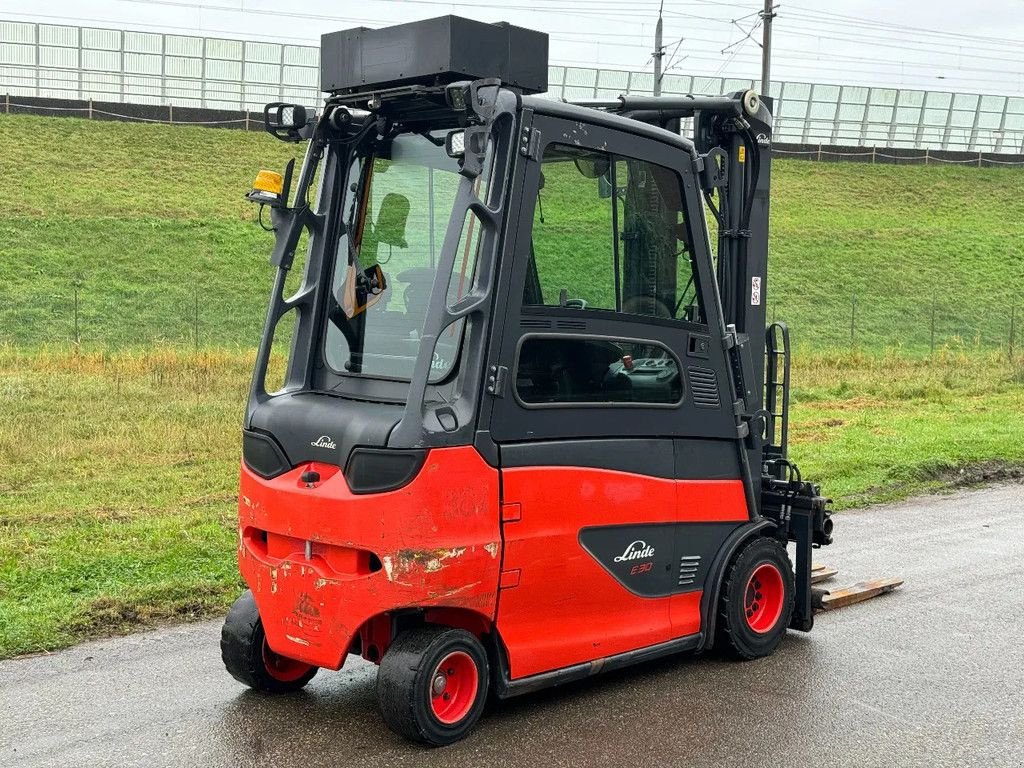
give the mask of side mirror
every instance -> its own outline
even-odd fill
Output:
[[[302,105],[275,102],[266,105],[264,109],[264,127],[267,132],[280,140],[294,143],[306,138],[303,133],[308,121],[306,108]]]
[[[606,156],[593,153],[586,156],[582,156],[574,159],[574,163],[578,171],[585,177],[589,179],[597,179],[608,175],[610,168],[610,159]]]

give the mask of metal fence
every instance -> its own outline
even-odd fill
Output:
[[[29,348],[77,346],[113,350],[159,346],[252,349],[258,344],[265,314],[267,289],[272,279],[269,267],[261,266],[242,288],[225,283],[224,275],[194,271],[192,284],[166,282],[114,286],[94,270],[84,270],[77,278],[50,285],[46,290],[0,288],[0,344]],[[1000,353],[1019,361],[1024,353],[1024,306],[1011,296],[969,302],[975,311],[964,313],[961,306],[968,300],[951,289],[948,296],[927,300],[905,295],[832,295],[810,307],[803,295],[769,299],[766,308],[768,321],[784,320],[794,324],[794,342],[798,350],[811,352],[856,350],[875,355],[894,352],[907,357],[922,357],[947,351],[970,353]]]
[[[316,107],[322,98],[318,89],[319,53],[318,47],[48,24],[0,21],[0,91],[13,95],[237,110],[260,109],[267,101],[293,101]],[[776,140],[789,143],[887,147],[1004,153],[1024,153],[1024,97],[778,81],[769,91],[776,100]],[[550,97],[568,99],[613,96],[623,92],[651,93],[654,76],[648,72],[554,66],[549,68]],[[670,74],[663,78],[662,91],[666,94],[719,94],[758,86],[752,80]]]

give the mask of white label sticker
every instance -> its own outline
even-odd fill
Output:
[[[759,276],[752,277],[751,290],[751,306],[759,306],[761,303],[761,277]]]

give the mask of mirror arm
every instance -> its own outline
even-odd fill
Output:
[[[294,172],[295,158],[291,159],[285,169],[283,192],[285,205],[271,209],[271,217],[272,227],[276,230],[275,245],[270,258],[270,263],[274,266],[287,270],[291,268],[294,258],[294,254],[304,227],[310,218],[315,217],[308,203],[308,188],[312,181],[316,168],[320,162],[325,144],[322,139],[314,139],[300,174],[297,191],[299,204],[296,208],[287,208],[291,182]]]
[[[417,134],[428,141],[435,146],[439,147],[443,147],[446,143],[446,139],[432,136],[429,132],[425,130],[420,132]]]
[[[280,206],[287,209],[290,196],[291,185],[295,163],[295,158],[288,160],[283,178],[281,201]]]
[[[295,252],[309,213],[309,208],[305,205],[296,209],[285,209],[277,208],[271,209],[271,222],[277,233],[273,251],[270,258],[270,264],[276,267],[287,270],[291,268]]]

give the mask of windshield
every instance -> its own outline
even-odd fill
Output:
[[[430,136],[403,134],[372,155],[357,156],[349,173],[345,197],[332,215],[341,215],[343,222],[336,252],[325,351],[327,363],[337,372],[406,380],[412,377],[450,215],[461,178],[457,161],[447,155],[443,132]],[[472,216],[465,224],[453,273],[442,278],[449,286],[449,304],[466,294],[473,283],[480,230]],[[430,381],[442,381],[456,368],[463,327],[461,320],[441,332],[433,353]]]

